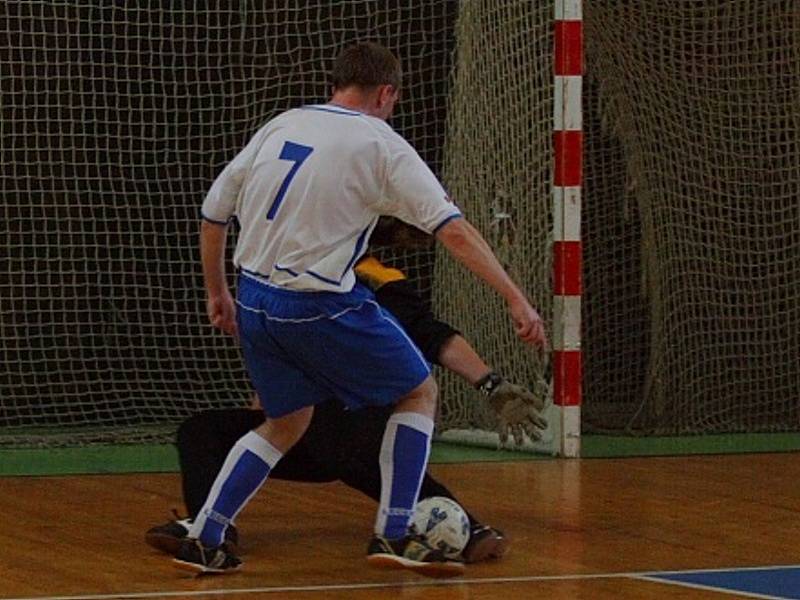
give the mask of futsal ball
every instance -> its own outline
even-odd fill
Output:
[[[418,533],[424,534],[431,546],[440,549],[449,558],[458,558],[469,540],[470,534],[470,524],[468,516],[462,507],[450,498],[435,496],[418,501],[412,521]]]

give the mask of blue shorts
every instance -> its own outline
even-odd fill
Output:
[[[275,418],[335,397],[352,409],[368,406],[392,404],[421,384],[430,375],[430,367],[419,350],[392,315],[377,304],[371,290],[359,283],[350,293],[318,292],[299,292],[267,285],[242,274],[238,279],[237,320],[243,355],[252,384],[259,395],[266,414]]]

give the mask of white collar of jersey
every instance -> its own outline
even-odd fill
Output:
[[[354,116],[360,116],[366,114],[343,106],[331,103],[323,104],[308,105],[301,107],[305,109],[319,110]]]

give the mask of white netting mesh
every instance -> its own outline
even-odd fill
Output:
[[[239,355],[231,341],[212,333],[205,319],[197,247],[199,205],[214,177],[261,123],[283,109],[328,98],[327,72],[339,49],[358,39],[378,39],[402,56],[406,77],[404,95],[394,124],[437,170],[440,164],[455,5],[449,2],[416,2],[400,7],[376,1],[256,3],[228,1],[126,4],[40,1],[4,2],[0,17],[0,76],[2,80],[0,246],[4,255],[0,291],[2,366],[0,373],[0,427],[3,443],[29,445],[156,438],[174,429],[174,423],[197,409],[240,402],[248,390]]]
[[[797,133],[800,120],[800,14],[795,1],[717,0],[694,2],[613,0],[586,3],[587,94],[586,195],[584,210],[585,267],[584,346],[586,364],[584,430],[685,433],[778,431],[800,429],[800,148]]]
[[[549,318],[550,307],[552,12],[551,3],[454,1],[275,3],[223,2],[139,3],[139,8],[25,0],[4,2],[0,17],[0,159],[0,244],[3,254],[0,282],[0,444],[29,445],[163,439],[179,420],[197,409],[240,402],[248,389],[237,350],[206,324],[196,244],[199,205],[213,178],[262,122],[285,108],[326,98],[329,62],[343,45],[358,39],[380,39],[403,57],[406,89],[394,123],[437,171],[466,213],[486,234],[502,259]],[[584,212],[584,430],[670,433],[797,430],[800,426],[800,201],[800,103],[800,14],[791,0],[712,0],[687,2],[609,0],[585,3],[587,72],[585,85],[586,181]],[[465,331],[485,356],[504,373],[524,383],[545,367],[514,340],[501,306],[475,280],[444,258],[412,252],[395,255],[446,318]],[[491,425],[471,391],[453,379],[444,379],[441,429]]]
[[[463,2],[456,27],[457,52],[449,106],[444,175],[449,191],[466,216],[481,230],[512,277],[521,283],[545,318],[550,315],[552,302],[551,265],[551,150],[553,102],[552,47],[553,8],[549,3],[533,3],[522,0],[509,2]],[[436,265],[433,294],[438,311],[459,325],[497,370],[521,383],[532,383],[544,370],[542,359],[526,349],[515,336],[503,300],[442,252]],[[442,398],[463,400],[442,402],[441,421],[443,427],[491,428],[493,422],[485,404],[453,374],[441,374]]]

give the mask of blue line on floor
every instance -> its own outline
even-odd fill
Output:
[[[800,566],[789,566],[785,567],[735,569],[658,573],[653,573],[641,578],[653,581],[660,581],[712,590],[727,591],[759,598],[768,598],[786,600],[800,600]]]

